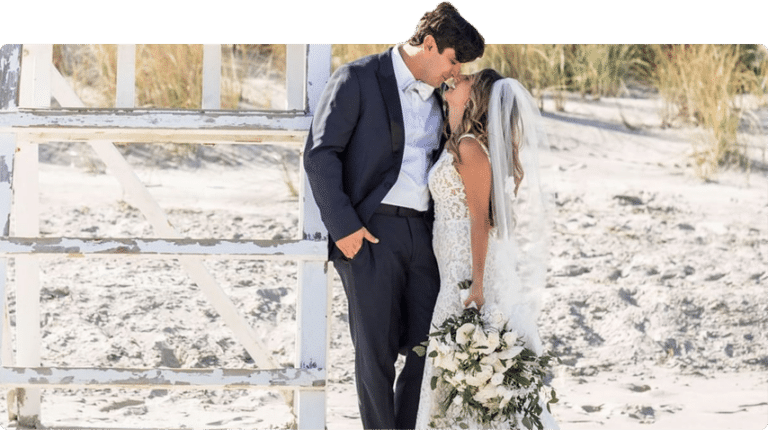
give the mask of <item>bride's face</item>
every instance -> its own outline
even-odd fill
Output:
[[[457,76],[454,80],[454,87],[449,89],[445,92],[444,96],[451,110],[463,109],[469,98],[473,81],[472,76],[463,74]]]

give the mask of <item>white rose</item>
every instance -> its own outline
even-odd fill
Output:
[[[449,384],[458,389],[461,389],[466,386],[466,379],[467,375],[461,370],[457,370],[455,373],[447,377],[446,380]]]
[[[496,360],[492,365],[495,372],[499,373],[503,373],[512,366],[512,360],[506,360],[506,364],[502,363],[502,361],[500,360]]]
[[[472,343],[470,349],[469,347],[470,352],[489,352],[489,344],[487,335],[481,330],[475,330],[472,336]]]
[[[504,408],[515,395],[515,391],[508,389],[502,385],[496,386],[496,394],[501,397],[500,408]]]
[[[502,313],[498,312],[495,312],[490,315],[489,320],[490,324],[494,327],[499,329],[502,328],[507,321],[507,319]]]
[[[444,342],[439,342],[437,346],[437,350],[440,355],[453,355],[454,351],[455,351],[455,347],[452,343],[450,344],[443,341]]]
[[[481,358],[480,362],[481,364],[485,364],[493,366],[499,360],[497,352],[491,352],[491,353]]]
[[[515,331],[511,331],[504,333],[504,334],[502,338],[504,342],[508,347],[512,346],[516,343],[519,336]]]
[[[482,404],[486,404],[490,400],[497,397],[496,387],[490,384],[486,384],[478,390],[478,392],[472,397],[476,400]]]
[[[498,332],[490,332],[487,337],[488,341],[488,345],[489,351],[495,351],[498,347],[500,344],[500,337]]]
[[[499,358],[503,360],[506,360],[511,359],[515,357],[522,352],[524,348],[521,346],[517,346],[515,347],[507,348],[499,353]]]
[[[489,380],[494,373],[492,366],[486,365],[481,365],[481,370],[471,375],[468,374],[465,379],[466,383],[471,386],[478,387],[485,385]]]
[[[469,342],[473,334],[476,330],[476,326],[470,323],[466,323],[460,327],[457,331],[456,336],[456,343],[463,345]]]
[[[435,366],[439,367],[451,372],[455,372],[458,368],[458,364],[453,354],[439,354],[435,361]]]
[[[498,372],[492,376],[491,381],[490,381],[493,386],[497,386],[501,385],[504,381],[504,377],[505,377],[504,373],[500,373]]]

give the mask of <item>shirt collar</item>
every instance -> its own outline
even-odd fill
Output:
[[[396,80],[400,91],[405,91],[412,82],[416,80],[406,64],[399,51],[400,45],[396,45],[393,49],[393,64]]]

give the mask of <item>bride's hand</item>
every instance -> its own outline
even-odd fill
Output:
[[[482,288],[482,286],[477,286],[473,285],[469,291],[469,295],[464,302],[464,307],[468,308],[473,301],[476,305],[476,309],[480,310],[485,303]]]

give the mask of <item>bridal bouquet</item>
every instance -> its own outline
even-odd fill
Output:
[[[500,313],[482,314],[475,309],[467,308],[459,315],[449,317],[429,336],[429,340],[413,349],[422,357],[428,349],[435,371],[430,383],[434,391],[440,383],[447,387],[447,396],[442,402],[444,413],[453,405],[461,409],[461,413],[448,415],[457,417],[458,427],[467,428],[461,417],[473,417],[485,426],[493,427],[521,423],[530,430],[535,426],[541,430],[542,398],[550,397],[546,404],[549,412],[550,405],[558,401],[554,390],[544,385],[544,377],[551,361],[556,359],[550,352],[539,356],[524,346],[524,341],[516,332],[508,328],[506,318]],[[459,288],[466,289],[469,281],[464,281]]]

